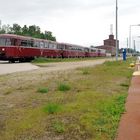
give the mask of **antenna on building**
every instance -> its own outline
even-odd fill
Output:
[[[113,24],[111,24],[110,27],[110,35],[113,35]]]

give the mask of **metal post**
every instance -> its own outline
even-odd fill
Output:
[[[131,26],[133,25],[130,25],[129,28],[129,51],[131,48]]]
[[[135,55],[136,51],[136,47],[135,40],[133,40],[134,49],[133,53],[134,52],[133,54]]]
[[[118,1],[116,0],[116,62],[118,59]]]
[[[0,31],[1,29],[1,25],[2,23],[0,19],[0,21]]]
[[[127,40],[127,53],[129,53],[128,44],[128,37]]]

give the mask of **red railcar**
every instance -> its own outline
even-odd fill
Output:
[[[63,57],[68,58],[81,57],[85,57],[85,54],[84,47],[77,45],[70,44],[66,43],[60,43],[60,45],[63,49]]]
[[[12,62],[17,61],[15,60],[24,61],[28,61],[34,59],[34,57],[61,57],[61,50],[57,49],[57,42],[50,41],[41,39],[36,39],[34,38],[21,36],[17,35],[5,34],[1,34],[0,37],[0,59],[3,60],[8,60]]]
[[[37,39],[35,38],[22,36],[9,34],[1,34],[0,37],[0,60],[8,60],[12,62],[17,61],[29,61],[35,58],[36,57],[40,57],[59,58],[64,58],[83,57],[91,57],[104,56],[105,54],[106,53],[102,51],[95,48],[87,48],[77,45],[65,43],[60,43],[52,41],[41,39]]]

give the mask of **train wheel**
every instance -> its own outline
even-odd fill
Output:
[[[15,60],[9,60],[9,63],[15,63]]]

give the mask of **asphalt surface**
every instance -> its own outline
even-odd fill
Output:
[[[16,72],[26,71],[38,69],[39,67],[36,66],[31,64],[32,63],[9,63],[6,61],[0,61],[0,75],[13,73]]]
[[[95,60],[90,60],[75,62],[65,62],[49,63],[43,65],[43,63],[40,67],[32,64],[30,63],[10,63],[2,61],[0,61],[0,75],[13,73],[18,72],[29,71],[33,70],[37,70],[37,72],[40,71],[50,72],[55,71],[68,70],[75,69],[81,67],[86,67],[93,66],[104,63],[106,61],[113,61],[116,59],[112,58],[105,58],[101,59]]]

